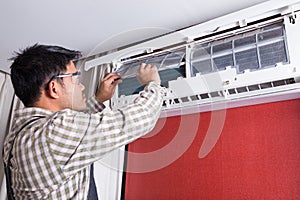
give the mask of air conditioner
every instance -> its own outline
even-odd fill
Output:
[[[299,53],[300,42],[299,38],[300,32],[300,24],[298,11],[300,7],[300,3],[296,1],[269,1],[262,4],[175,32],[137,44],[97,57],[92,58],[84,64],[86,70],[97,67],[98,71],[94,77],[98,77],[100,70],[106,69],[120,74],[123,78],[123,82],[119,84],[115,95],[111,101],[112,108],[117,108],[131,103],[142,89],[135,78],[135,72],[141,62],[154,64],[158,67],[163,86],[168,87],[168,94],[163,103],[163,116],[170,116],[256,104],[296,98],[300,98],[300,58]]]

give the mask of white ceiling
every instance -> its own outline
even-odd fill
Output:
[[[35,43],[61,45],[65,47],[82,51],[84,56],[91,55],[119,47],[142,40],[193,25],[257,4],[266,0],[191,0],[153,0],[149,1],[133,0],[121,1],[123,0],[111,0],[107,1],[93,0],[28,0],[24,1],[14,0],[1,0],[0,7],[0,69],[9,72],[10,63],[6,60],[12,56],[13,52],[26,47]]]

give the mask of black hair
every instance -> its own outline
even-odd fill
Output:
[[[32,46],[20,51],[19,53],[15,51],[16,56],[10,59],[13,61],[11,68],[11,78],[15,93],[23,103],[26,106],[33,106],[35,102],[39,100],[41,93],[42,89],[46,88],[49,81],[52,77],[66,71],[67,69],[66,65],[72,60],[77,59],[82,55],[79,51],[71,50],[59,46],[55,46],[45,45],[36,44]]]

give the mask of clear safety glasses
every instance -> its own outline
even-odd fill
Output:
[[[80,78],[81,72],[78,71],[74,73],[61,74],[54,76],[50,79],[50,81],[54,79],[59,78],[72,77],[72,82],[73,84],[77,84],[79,85],[81,83]]]

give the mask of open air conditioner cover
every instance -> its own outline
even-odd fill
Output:
[[[206,111],[220,108],[216,106],[211,106],[220,104],[230,107],[240,106],[299,97],[300,85],[300,60],[296,50],[300,44],[298,37],[300,33],[300,23],[297,18],[291,21],[291,13],[287,11],[289,7],[285,7],[255,17],[250,23],[237,23],[231,17],[226,17],[182,30],[178,32],[187,36],[185,41],[180,40],[173,42],[178,35],[172,34],[137,45],[136,48],[147,48],[171,41],[169,45],[134,55],[130,54],[126,58],[126,49],[121,49],[119,59],[114,61],[113,71],[123,76],[123,82],[119,84],[116,95],[112,100],[112,107],[117,108],[131,103],[136,96],[142,89],[135,76],[136,71],[142,62],[157,65],[163,86],[167,87],[169,92],[164,101],[163,112],[171,112],[176,115],[181,114],[184,109],[192,110],[192,112]],[[106,56],[104,60],[119,54],[116,52],[111,55]],[[204,33],[206,27],[216,31]],[[134,46],[128,48],[128,52],[133,52]],[[219,21],[223,26],[214,23]],[[300,9],[300,5],[294,6]],[[177,113],[173,111],[181,110]]]

